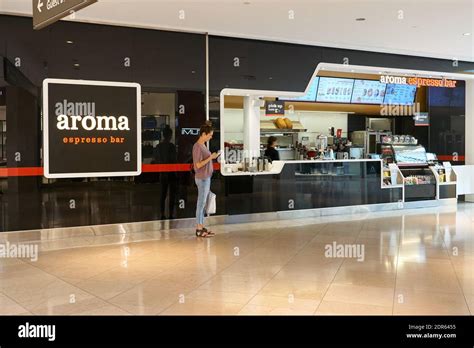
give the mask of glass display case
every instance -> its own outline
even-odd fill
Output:
[[[426,150],[422,145],[408,144],[399,144],[395,145],[391,145],[392,149],[393,157],[403,176],[403,181],[405,188],[405,201],[431,200],[436,198],[436,179],[428,164],[428,160]]]
[[[391,145],[395,161],[399,166],[417,166],[421,165],[428,166],[427,154],[425,148],[421,145],[417,145],[406,144],[402,145]]]

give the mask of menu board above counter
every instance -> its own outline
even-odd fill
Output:
[[[298,97],[281,97],[277,98],[280,100],[291,101],[314,102],[315,102],[316,98],[317,88],[318,90],[319,77],[315,77],[311,83],[307,92],[305,95]]]
[[[413,105],[417,88],[416,85],[388,83],[381,82],[377,80],[322,76],[320,77],[315,76],[311,81],[304,95],[297,97],[281,96],[276,99],[288,102],[292,101],[296,102],[352,104],[356,104],[379,105],[383,104],[406,105]]]
[[[384,104],[405,105],[411,105],[414,103],[416,91],[416,85],[392,84],[387,84],[386,92],[385,93]]]
[[[355,80],[352,96],[351,103],[360,104],[382,104],[384,100],[385,92],[387,84],[374,80]]]
[[[318,90],[317,91],[316,101],[319,102],[344,103],[350,103],[352,94],[352,90],[354,85],[354,79],[324,77],[320,77]]]

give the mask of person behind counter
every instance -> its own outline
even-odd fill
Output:
[[[274,136],[270,136],[268,139],[267,143],[267,147],[265,151],[264,156],[269,158],[270,160],[271,161],[275,161],[280,160],[278,151],[274,148],[277,146],[277,138]]]

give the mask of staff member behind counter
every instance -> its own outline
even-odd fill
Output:
[[[270,136],[268,139],[267,143],[267,147],[265,151],[264,156],[269,158],[271,161],[275,161],[280,160],[278,151],[274,148],[277,146],[277,138],[274,136]]]

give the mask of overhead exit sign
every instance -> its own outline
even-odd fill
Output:
[[[63,18],[72,14],[85,7],[97,2],[97,0],[32,0],[33,6],[33,28],[37,30],[41,29]]]

